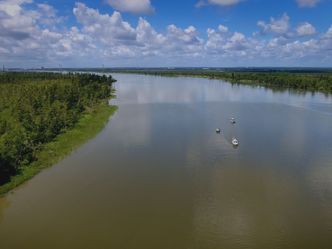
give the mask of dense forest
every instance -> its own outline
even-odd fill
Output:
[[[28,167],[30,163],[36,160],[36,152],[42,149],[43,145],[55,139],[61,133],[74,126],[84,112],[88,111],[100,102],[105,101],[110,97],[112,84],[115,80],[110,76],[100,76],[93,74],[78,74],[40,73],[6,72],[0,74],[0,184],[7,182],[11,176],[18,174],[22,168]]]
[[[111,72],[130,73],[163,76],[180,76],[201,77],[205,78],[226,80],[234,84],[246,84],[256,86],[256,85],[265,86],[270,88],[283,89],[294,89],[304,91],[315,91],[327,93],[332,93],[332,73],[328,71],[299,71],[301,70],[293,71],[269,71],[271,72],[263,71],[229,71],[205,70],[201,69],[183,70],[179,69],[175,70],[169,69],[171,70],[137,69],[120,69],[116,70],[111,70]]]

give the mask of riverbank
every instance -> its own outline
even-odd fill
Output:
[[[280,90],[291,89],[299,91],[320,92],[328,94],[332,94],[332,73],[328,71],[326,72],[320,71],[314,72],[308,71],[273,71],[269,72],[261,71],[213,71],[197,69],[198,70],[177,70],[167,69],[163,70],[129,69],[125,69],[121,70],[110,70],[109,73],[117,73],[136,74],[160,76],[171,77],[192,77],[214,79],[223,80],[234,84],[256,86],[261,86],[273,89]]]
[[[6,193],[30,179],[40,172],[42,170],[55,164],[83,144],[92,138],[101,131],[109,119],[117,110],[117,106],[110,106],[104,101],[97,105],[92,109],[84,113],[74,127],[57,136],[55,140],[44,145],[42,150],[38,151],[36,156],[37,160],[22,169],[18,175],[11,177],[10,181],[0,187],[0,196]]]

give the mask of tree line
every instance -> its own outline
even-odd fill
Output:
[[[50,142],[59,134],[74,126],[85,111],[90,110],[99,103],[106,100],[110,97],[112,85],[115,81],[111,76],[101,76],[93,74],[81,74],[37,73],[9,72],[0,74],[0,184],[8,181],[11,176],[18,174],[23,167],[28,167],[30,163],[36,160],[36,152],[42,148],[43,144]]]
[[[200,69],[184,70],[179,69],[175,70],[167,70],[139,69],[135,70],[129,69],[124,69],[122,70],[111,70],[112,72],[129,73],[162,76],[182,76],[199,77],[213,79],[219,79],[228,81],[234,84],[244,84],[256,86],[264,86],[277,89],[293,89],[303,91],[310,91],[315,92],[315,91],[327,93],[332,93],[332,73],[328,72],[303,72],[299,71],[289,72],[276,71],[270,72],[258,72],[236,71],[227,71],[205,70]]]

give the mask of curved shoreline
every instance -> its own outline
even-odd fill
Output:
[[[12,177],[11,180],[0,187],[0,197],[4,195],[18,186],[32,178],[44,169],[52,166],[68,155],[80,146],[88,141],[95,136],[102,130],[109,119],[116,111],[119,107],[102,102],[92,110],[83,114],[75,126],[71,129],[62,134],[58,135],[55,140],[44,145],[42,150],[37,153],[38,160],[26,167],[17,175]]]
[[[243,72],[229,71],[225,72],[203,71],[182,71],[166,70],[162,71],[154,70],[145,70],[111,70],[110,73],[134,74],[143,75],[148,75],[164,77],[186,77],[222,80],[231,84],[242,85],[246,85],[256,87],[258,86],[276,90],[293,90],[301,92],[318,92],[329,95],[332,94],[332,75],[330,72],[318,74],[300,73],[267,72]],[[326,78],[324,82],[319,77]]]

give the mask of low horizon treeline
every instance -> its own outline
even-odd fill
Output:
[[[41,149],[44,144],[53,140],[58,135],[75,125],[84,111],[91,109],[97,104],[110,97],[112,84],[116,81],[110,76],[100,76],[93,74],[78,74],[40,73],[31,73],[8,72],[0,74],[0,184],[8,181],[10,177],[18,173],[22,167],[26,167],[36,159],[35,155],[37,151]]]
[[[289,89],[294,89],[296,90],[328,93],[332,93],[332,73],[310,73],[288,72],[246,72],[236,71],[232,72],[201,70],[161,70],[163,71],[155,70],[113,70],[111,72],[140,74],[162,76],[185,76],[200,77],[212,79],[219,79],[228,81],[234,84],[245,84],[255,86],[265,86],[270,88]]]

